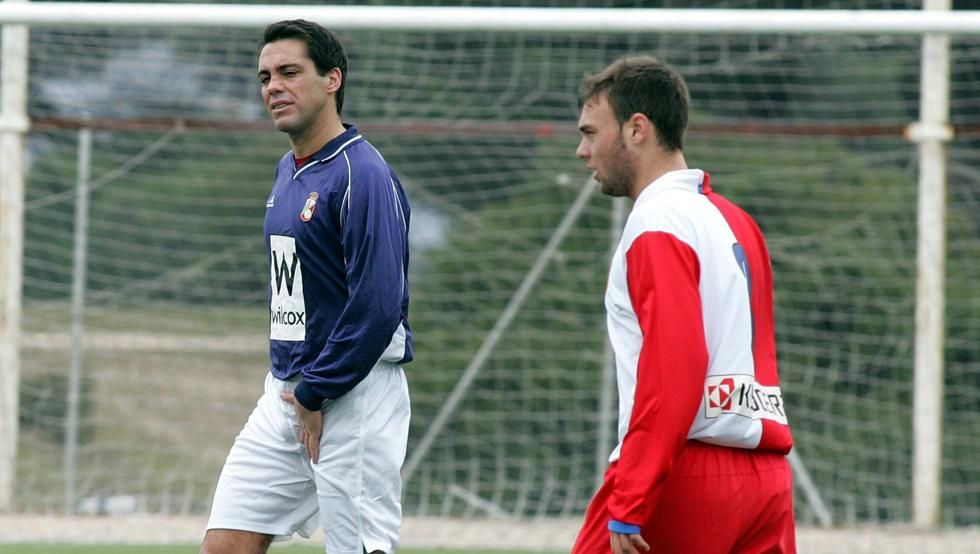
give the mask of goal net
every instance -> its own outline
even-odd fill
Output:
[[[912,379],[915,285],[917,150],[901,133],[918,115],[921,38],[913,35],[418,31],[337,29],[352,59],[343,119],[356,124],[399,173],[413,207],[410,321],[416,333],[416,361],[407,367],[413,408],[404,512],[421,517],[541,519],[582,517],[613,445],[615,412],[602,302],[609,256],[627,207],[594,192],[587,169],[575,156],[580,80],[623,54],[651,54],[675,66],[688,80],[693,110],[685,149],[689,165],[710,171],[715,188],[754,214],[769,239],[774,269],[778,345],[783,389],[801,463],[835,523],[905,522],[911,518]],[[18,451],[14,512],[205,514],[224,457],[262,390],[267,363],[267,284],[261,224],[276,162],[289,146],[263,113],[256,76],[258,29],[31,25],[29,115]],[[951,117],[958,134],[948,146],[948,183],[943,518],[950,525],[980,521],[980,447],[976,425],[980,400],[980,187],[980,34],[952,37]],[[818,522],[815,505],[800,491],[796,513],[802,524]],[[921,8],[918,2],[867,1],[863,8]],[[839,7],[837,2],[772,2],[765,7]],[[699,7],[760,7],[759,2],[701,2]],[[76,413],[68,399],[75,374],[80,395]],[[86,175],[87,202],[79,200],[79,175]]]

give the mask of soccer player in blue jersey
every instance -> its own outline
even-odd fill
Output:
[[[347,75],[347,58],[337,36],[317,24],[301,20],[274,22],[263,31],[258,69],[263,101],[278,130],[288,134],[292,149],[278,163],[273,189],[267,200],[264,232],[270,271],[270,366],[264,393],[228,455],[217,485],[202,554],[264,554],[273,540],[289,538],[295,531],[308,538],[318,525],[324,529],[328,554],[392,553],[396,548],[401,520],[401,468],[406,452],[410,412],[408,389],[402,365],[412,360],[412,336],[408,323],[408,250],[409,204],[400,182],[377,150],[340,117]]]

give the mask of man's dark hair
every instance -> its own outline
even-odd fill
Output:
[[[642,113],[654,124],[660,143],[669,151],[683,150],[684,133],[688,124],[689,98],[688,89],[681,75],[669,66],[650,56],[621,58],[597,74],[585,78],[579,106],[605,92],[611,107],[620,125],[624,124],[634,113]]]
[[[259,47],[260,51],[268,43],[289,39],[297,39],[303,41],[307,47],[308,54],[314,63],[318,74],[322,76],[334,68],[338,68],[342,76],[341,84],[336,93],[336,109],[340,115],[344,99],[344,92],[347,80],[348,59],[345,53],[344,48],[338,37],[334,33],[318,24],[300,19],[294,20],[284,20],[268,25],[263,32]]]

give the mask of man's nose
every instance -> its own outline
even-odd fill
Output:
[[[272,76],[267,83],[266,88],[269,93],[277,92],[282,90],[281,81],[277,78]]]
[[[577,157],[584,160],[588,159],[589,155],[589,149],[585,144],[584,139],[578,146],[576,152]]]

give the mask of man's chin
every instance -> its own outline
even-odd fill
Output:
[[[296,127],[293,121],[288,118],[284,117],[280,117],[273,120],[274,125],[278,131],[287,133],[291,133],[295,131]]]
[[[600,183],[600,191],[604,194],[613,197],[624,197],[629,195],[629,191],[624,189],[624,187],[616,185],[615,184],[611,185],[601,182]]]

